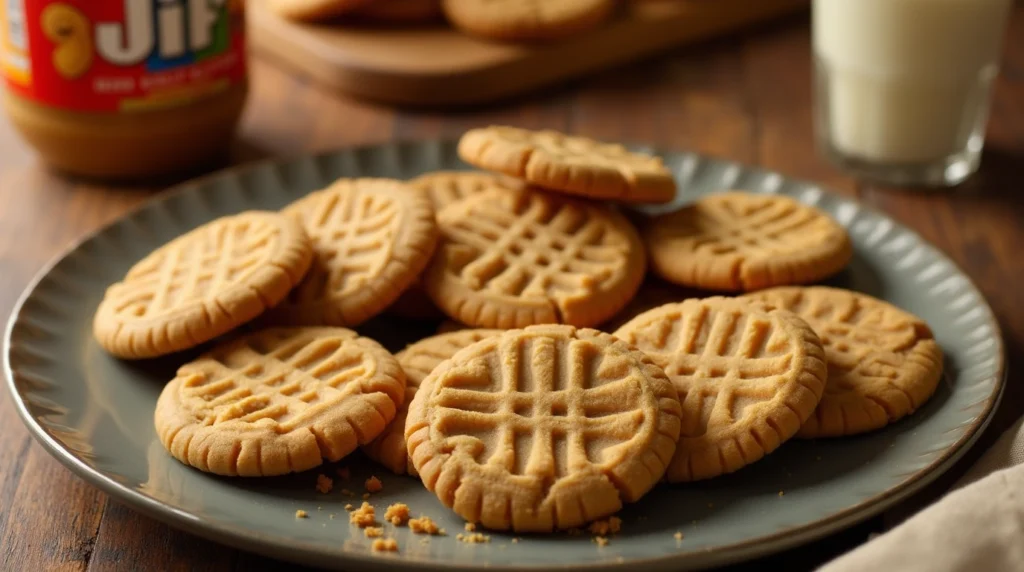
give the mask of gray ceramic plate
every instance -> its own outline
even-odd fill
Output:
[[[882,431],[860,437],[820,442],[790,442],[766,459],[729,476],[690,486],[661,487],[622,512],[624,531],[601,549],[587,535],[527,537],[513,544],[509,535],[492,534],[490,544],[464,545],[453,536],[463,525],[413,478],[389,476],[363,459],[350,461],[355,476],[325,496],[314,491],[317,471],[281,478],[250,480],[217,478],[185,467],[167,455],[156,439],[150,418],[160,389],[187,355],[140,363],[122,362],[103,353],[90,336],[90,319],[107,285],[121,277],[131,264],[162,243],[217,216],[252,208],[275,209],[340,176],[383,176],[404,178],[435,169],[462,168],[451,142],[423,142],[347,150],[314,157],[259,164],[202,179],[165,194],[79,244],[46,269],[24,294],[7,332],[6,376],[19,412],[27,426],[48,451],[84,479],[140,511],[178,527],[237,546],[281,558],[321,565],[357,569],[529,569],[668,569],[693,568],[741,560],[808,541],[873,515],[924,486],[960,457],[981,432],[999,399],[1004,377],[1004,355],[995,317],[973,284],[941,253],[890,219],[816,187],[772,173],[688,154],[666,153],[666,161],[677,174],[687,199],[725,187],[786,194],[825,210],[848,228],[857,250],[854,263],[831,283],[876,295],[921,316],[931,324],[947,356],[945,379],[934,398],[913,416]],[[373,472],[383,477],[385,490],[373,498],[379,508],[400,500],[436,519],[453,534],[423,542],[403,528],[393,530],[402,550],[396,555],[374,555],[360,530],[349,526],[344,504],[359,501],[342,495],[342,486],[361,492],[361,481]],[[363,331],[397,345],[432,328],[377,319]],[[295,519],[296,509],[309,511],[309,519]]]

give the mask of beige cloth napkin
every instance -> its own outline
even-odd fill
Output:
[[[998,440],[944,498],[892,530],[822,567],[820,572],[906,571],[915,572],[996,572],[1024,570],[1024,447],[1024,418]]]

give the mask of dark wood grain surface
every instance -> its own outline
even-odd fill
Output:
[[[928,489],[886,515],[829,538],[769,559],[790,569],[807,569],[863,542],[866,537],[939,497],[999,433],[1024,413],[1024,386],[1012,370],[1024,360],[1024,51],[1024,6],[1018,3],[1010,23],[1001,75],[997,82],[982,172],[952,192],[899,192],[862,184],[834,169],[815,153],[811,131],[810,38],[807,16],[789,18],[748,33],[686,49],[527,98],[458,113],[400,111],[346,98],[320,89],[260,60],[252,63],[253,91],[234,156],[236,162],[389,140],[458,135],[468,127],[492,123],[560,129],[611,140],[639,141],[726,157],[815,181],[888,212],[946,252],[975,280],[999,316],[1011,362],[1011,378],[996,418],[979,445],[952,471]],[[73,475],[34,442],[14,412],[7,392],[0,390],[0,569],[21,570],[271,569],[280,564],[168,528],[114,502]],[[116,188],[68,180],[45,170],[5,120],[0,117],[0,316],[7,317],[18,295],[40,267],[74,241],[154,195],[159,189]]]

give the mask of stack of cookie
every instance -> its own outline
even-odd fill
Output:
[[[301,471],[347,456],[358,448],[395,473],[415,475],[459,516],[492,529],[536,532],[572,528],[610,515],[663,481],[678,483],[711,478],[752,464],[792,438],[838,437],[878,429],[916,410],[933,394],[941,373],[942,355],[926,323],[865,294],[809,284],[841,271],[853,253],[844,229],[823,213],[785,197],[732,192],[714,194],[635,227],[615,204],[667,202],[676,197],[674,178],[658,158],[584,138],[504,127],[468,131],[459,143],[459,156],[482,171],[430,173],[409,182],[380,179],[344,179],[297,201],[279,213],[254,211],[215,220],[161,247],[133,267],[123,281],[110,287],[95,316],[95,339],[113,355],[130,359],[169,354],[212,341],[250,322],[248,333],[237,333],[180,369],[161,394],[154,414],[158,437],[174,457],[198,469],[224,475],[262,476]],[[417,341],[393,356],[378,343],[351,330],[383,312],[398,320],[445,318],[442,333]]]
[[[270,0],[270,7],[279,15],[293,21],[318,23],[338,21],[351,23],[422,24],[445,20],[466,34],[492,40],[524,42],[548,41],[568,37],[601,25],[613,15],[617,4],[617,0],[546,0],[539,2],[515,0]]]

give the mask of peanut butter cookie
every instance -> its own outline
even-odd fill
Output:
[[[671,201],[675,197],[676,186],[672,175],[659,158],[629,151],[622,145],[603,143],[582,137],[569,136],[553,131],[533,131],[510,127],[492,126],[468,131],[460,140],[458,151],[463,160],[478,167],[516,177],[547,190],[593,198],[638,203],[659,203]]]
[[[288,218],[272,212],[252,211],[218,219],[197,228],[159,248],[132,267],[123,280],[109,287],[95,315],[93,326],[95,338],[109,352],[122,358],[149,358],[191,348],[225,333],[253,319],[282,300],[307,271],[313,257],[311,244],[301,226]]]
[[[375,342],[343,328],[276,328],[260,331],[225,344],[179,369],[176,377],[166,385],[159,398],[154,417],[157,433],[164,446],[180,461],[201,470],[228,476],[269,476],[301,471],[320,465],[325,458],[335,462],[382,433],[404,400],[405,374],[393,356]]]
[[[551,40],[566,37],[593,28],[607,20],[615,8],[615,0],[562,0],[557,2],[530,0],[443,0],[443,10],[451,23],[468,34],[490,39],[513,41],[532,41]]]
[[[579,326],[598,325],[616,313],[632,298],[643,278],[646,264],[643,246],[633,227],[622,215],[602,205],[529,190],[488,189],[449,206],[437,216],[442,238],[423,282],[429,295],[446,314],[465,325],[487,328],[513,328],[542,323],[564,323]]]
[[[674,389],[662,371],[646,355],[607,334],[568,326],[548,325],[504,332],[464,348],[439,366],[424,380],[409,409],[406,430],[409,454],[423,482],[439,499],[466,520],[493,529],[538,532],[572,528],[617,512],[625,502],[635,502],[657,483],[673,453],[680,426],[680,408]]]
[[[440,212],[443,208],[468,196],[490,188],[522,189],[522,183],[511,178],[480,171],[439,171],[425,174],[409,182],[410,186],[424,193],[429,197],[436,212]],[[409,319],[420,320],[440,319],[444,316],[423,289],[422,283],[418,278],[388,309],[389,314]]]
[[[822,395],[827,374],[823,347],[810,327],[794,314],[750,300],[715,297],[665,305],[640,315],[616,331],[615,335],[643,351],[664,370],[675,385],[683,412],[683,424],[677,449],[666,474],[668,482],[696,481],[731,472],[760,459],[797,433],[803,423],[810,418]]]
[[[645,240],[650,252],[652,270],[662,278],[681,285],[720,291],[750,291],[775,286],[808,283],[831,276],[844,268],[852,256],[852,247],[845,229],[821,211],[785,196],[749,193],[733,191],[714,194],[680,210],[655,217],[646,228]]]
[[[430,259],[437,239],[437,228],[429,199],[400,182],[387,179],[341,179],[325,189],[311,194],[287,207],[283,212],[303,225],[313,242],[315,257],[308,276],[270,316],[276,322],[292,325],[313,325],[356,326],[386,309],[416,280]]]
[[[799,436],[805,438],[846,436],[878,429],[914,412],[932,396],[939,382],[943,368],[943,355],[928,326],[920,319],[887,303],[864,294],[827,287],[791,287],[766,290],[747,296],[794,312],[810,324],[824,344],[828,367],[828,379],[823,397],[814,414],[802,427]]]

